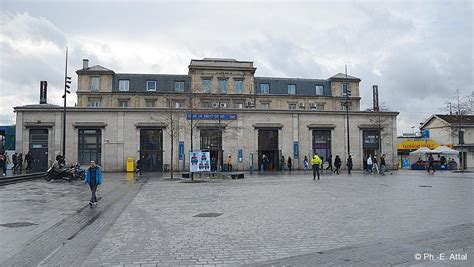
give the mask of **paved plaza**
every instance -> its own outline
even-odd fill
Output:
[[[106,174],[106,183],[99,193],[102,198],[97,208],[91,209],[86,205],[89,195],[87,188],[79,183],[74,183],[35,181],[1,187],[0,224],[28,222],[33,224],[22,227],[0,226],[2,236],[0,265],[81,266],[115,265],[126,266],[226,265],[277,266],[346,265],[439,265],[474,266],[474,209],[474,173],[437,173],[431,176],[425,172],[400,171],[385,176],[360,174],[323,175],[319,181],[312,180],[309,173],[249,175],[244,179],[211,179],[204,183],[184,183],[180,178],[172,181],[154,175],[144,176],[137,181],[120,174]],[[448,259],[434,257],[444,252],[447,258],[452,254],[467,255],[467,259]],[[416,259],[419,252],[424,258]]]

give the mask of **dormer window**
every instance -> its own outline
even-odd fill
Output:
[[[156,81],[147,81],[147,91],[156,91]]]
[[[288,94],[291,95],[295,95],[296,93],[296,85],[292,84],[288,84],[287,89],[288,87]]]
[[[129,91],[129,80],[119,80],[119,91]]]
[[[269,84],[267,83],[263,83],[261,84],[260,85],[260,93],[263,94],[269,94]]]
[[[175,81],[175,91],[178,92],[184,92],[184,81]]]
[[[316,95],[320,96],[324,95],[324,87],[321,85],[316,85],[315,88]]]

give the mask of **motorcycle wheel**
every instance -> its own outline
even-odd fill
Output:
[[[48,172],[44,177],[45,180],[47,181],[51,181],[53,177],[52,178],[52,174],[48,174]]]

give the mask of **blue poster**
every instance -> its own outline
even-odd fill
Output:
[[[184,141],[180,141],[179,144],[179,160],[183,160],[184,158]]]
[[[298,159],[299,155],[299,145],[298,141],[294,141],[294,159]]]

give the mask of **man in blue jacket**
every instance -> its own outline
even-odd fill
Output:
[[[87,169],[84,180],[90,187],[92,194],[89,205],[92,207],[92,205],[97,205],[97,201],[96,192],[97,188],[102,182],[102,174],[99,167],[95,165],[95,161],[91,161],[90,163],[90,167]]]

